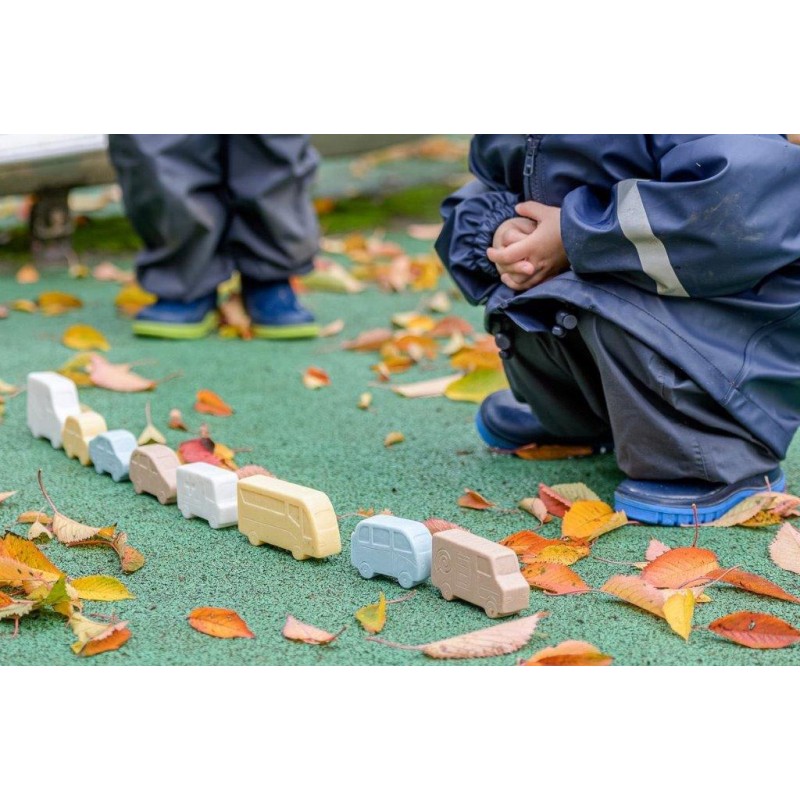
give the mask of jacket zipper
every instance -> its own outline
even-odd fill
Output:
[[[536,164],[538,153],[542,138],[542,135],[538,135],[528,134],[526,141],[526,151],[523,174],[524,176],[524,191],[526,200],[535,200],[542,201],[536,195],[535,189],[537,176],[536,173]]]

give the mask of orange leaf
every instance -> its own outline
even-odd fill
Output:
[[[428,335],[433,338],[448,338],[457,333],[459,333],[465,336],[473,333],[474,328],[469,322],[457,316],[446,316],[437,322],[434,327],[429,330]]]
[[[795,573],[800,574],[800,532],[789,523],[785,523],[780,528],[775,538],[769,546],[770,557],[775,564],[785,570]]]
[[[646,561],[651,562],[672,549],[657,539],[651,539],[645,554]]]
[[[3,539],[0,539],[0,557],[12,559],[24,564],[34,569],[60,576],[64,575],[63,571],[51,562],[33,542],[21,538],[11,533],[6,533]]]
[[[453,368],[467,372],[472,372],[480,369],[492,371],[502,371],[502,361],[499,355],[499,351],[491,352],[473,347],[464,347],[451,357],[450,364]]]
[[[567,566],[562,564],[542,562],[528,565],[521,572],[531,586],[542,589],[547,593],[555,595],[574,594],[581,594],[590,591],[590,587],[585,583],[581,577]]]
[[[540,461],[559,460],[576,457],[582,457],[591,455],[593,451],[591,447],[575,445],[541,445],[533,443],[514,450],[514,455],[524,460],[533,460]]]
[[[78,655],[85,657],[93,656],[105,652],[117,650],[131,638],[131,632],[127,626],[128,622],[122,622],[112,627],[114,628],[104,637],[89,641],[79,652]]]
[[[800,639],[800,632],[782,619],[766,614],[748,611],[742,611],[714,620],[709,626],[709,630],[722,637],[744,646],[756,649],[780,649],[797,643]]]
[[[295,641],[316,645],[326,645],[331,643],[343,632],[344,628],[336,634],[332,634],[328,632],[302,622],[288,614],[282,633],[285,638]]]
[[[210,438],[195,438],[181,443],[177,450],[178,457],[182,464],[199,463],[207,463],[215,466],[222,467],[224,462],[215,454],[215,444]]]
[[[462,635],[424,645],[421,649],[424,654],[432,658],[449,659],[482,658],[512,653],[524,646],[531,638],[540,620],[547,616],[549,612],[538,612],[536,614]]]
[[[389,329],[382,328],[365,331],[357,335],[355,339],[343,342],[341,348],[347,350],[352,350],[360,352],[376,351],[380,349],[382,345],[393,338],[393,332]]]
[[[256,475],[263,475],[267,477],[275,477],[273,473],[258,465],[247,465],[236,470],[237,477],[240,479]]]
[[[174,408],[170,410],[169,415],[168,427],[171,429],[188,431],[188,428],[183,420],[182,413],[178,408]]]
[[[327,372],[319,368],[311,366],[307,368],[303,374],[302,379],[303,384],[306,388],[314,390],[331,385],[331,380]]]
[[[255,636],[238,614],[230,609],[208,607],[199,607],[191,611],[188,617],[189,624],[198,631],[217,638],[255,638]]]
[[[591,541],[608,532],[627,524],[628,520],[624,512],[614,512],[612,508],[602,501],[591,501],[581,500],[575,502],[563,517],[562,534],[569,539],[574,539]]]
[[[465,489],[465,494],[457,500],[459,506],[476,510],[485,510],[495,506],[495,504],[484,497],[474,490],[469,489]]]
[[[396,444],[401,443],[405,440],[405,435],[398,431],[394,431],[387,434],[384,440],[384,446],[388,448]]]
[[[533,531],[527,530],[522,530],[508,536],[498,543],[509,548],[519,555],[532,555],[538,553],[546,547],[555,544],[557,540],[547,538],[539,535]]]
[[[527,564],[547,562],[557,564],[571,565],[584,558],[590,554],[591,550],[589,545],[571,542],[555,542],[550,545],[545,547],[538,552],[522,554],[521,559],[523,563]]]
[[[152,390],[156,385],[155,381],[150,380],[132,372],[129,364],[112,364],[102,356],[92,353],[90,359],[88,367],[91,383],[98,387],[120,392],[136,392]]]
[[[614,575],[601,587],[601,591],[612,595],[659,617],[665,618],[663,607],[666,598],[663,592],[645,581],[639,576]]]
[[[20,284],[32,284],[38,282],[40,278],[40,273],[33,264],[27,264],[19,269],[16,274],[16,281]]]
[[[572,505],[572,501],[568,500],[546,485],[540,482],[538,489],[540,498],[551,515],[562,518]]]
[[[524,666],[607,666],[612,663],[613,657],[603,653],[596,647],[588,642],[582,641],[569,640],[552,647],[544,648],[525,661],[520,664]]]
[[[646,582],[657,588],[679,589],[684,587],[700,585],[709,581],[708,573],[719,568],[716,556],[712,551],[695,547],[682,547],[667,551],[648,564],[643,570],[641,576]]]
[[[202,389],[197,392],[196,401],[194,407],[197,412],[217,416],[229,416],[234,413],[232,408],[225,403],[219,396],[210,390]]]
[[[720,568],[707,573],[706,577],[712,580],[722,582],[750,592],[794,603],[800,603],[800,598],[787,592],[776,584],[760,576],[737,568],[729,569]]]

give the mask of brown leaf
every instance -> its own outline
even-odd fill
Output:
[[[331,385],[331,380],[327,372],[319,368],[311,366],[307,368],[303,374],[302,378],[302,382],[305,387],[312,390],[317,389]]]
[[[528,643],[540,621],[547,616],[549,612],[539,612],[532,615],[451,638],[430,643],[421,647],[423,653],[429,657],[440,659],[462,659],[491,657],[515,652]]]
[[[521,663],[522,666],[609,666],[613,661],[613,657],[603,653],[596,647],[588,642],[569,640],[552,647],[548,647],[539,651],[527,660]]]
[[[550,521],[552,517],[543,501],[540,498],[523,498],[518,504],[520,508],[526,511],[535,517],[543,524],[545,524]]]
[[[176,408],[172,408],[169,413],[168,427],[171,429],[189,431],[183,419],[182,412]]]
[[[92,385],[114,391],[127,393],[153,390],[157,382],[145,378],[131,371],[131,364],[112,364],[101,355],[92,353],[90,357],[88,369]]]
[[[53,519],[43,512],[37,511],[26,511],[19,515],[16,521],[17,523],[30,524],[38,522],[44,525],[50,525]]]
[[[710,582],[707,574],[719,568],[716,556],[712,551],[696,547],[682,547],[669,550],[656,558],[643,569],[641,576],[647,583],[658,588],[679,589],[691,586],[696,586]]]
[[[288,615],[282,633],[285,638],[296,641],[314,645],[327,645],[331,643],[343,632],[344,628],[336,634],[332,634],[328,632],[302,622],[290,615]]]
[[[217,416],[229,416],[234,413],[232,408],[226,403],[215,393],[209,390],[202,389],[197,392],[196,401],[194,406],[195,410],[201,413]]]
[[[355,339],[343,342],[341,346],[343,350],[351,350],[361,352],[379,351],[381,346],[393,338],[393,332],[389,329],[382,328],[365,331],[357,335]]]
[[[531,564],[522,569],[522,574],[526,579],[530,586],[544,590],[548,594],[558,595],[587,593],[591,589],[581,577],[567,566],[562,564],[544,562]]]
[[[800,639],[800,632],[782,619],[766,614],[748,611],[742,611],[714,620],[709,626],[709,630],[722,637],[741,645],[756,649],[780,649],[797,643]]]
[[[768,547],[771,559],[775,564],[785,570],[795,573],[800,575],[800,532],[789,523],[785,523],[779,530],[775,538]]]
[[[704,576],[711,580],[724,583],[754,593],[794,603],[800,603],[800,598],[787,592],[781,587],[765,578],[737,568],[728,569],[720,568],[711,571]]]
[[[460,497],[457,502],[459,506],[476,510],[486,510],[495,506],[495,504],[487,499],[477,492],[468,488],[464,490],[465,494]]]
[[[255,638],[255,636],[238,614],[234,611],[228,609],[212,607],[200,607],[192,610],[188,617],[190,626],[203,633],[216,638]]]

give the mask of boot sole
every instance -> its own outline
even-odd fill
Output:
[[[287,340],[317,338],[320,330],[320,326],[313,323],[298,325],[274,326],[254,325],[252,328],[253,336],[260,339],[279,340]]]
[[[628,497],[617,490],[615,494],[615,511],[624,511],[630,519],[650,524],[665,526],[681,526],[694,524],[694,512],[691,506],[673,506],[657,503],[649,503]],[[752,487],[740,489],[724,499],[712,505],[697,507],[697,520],[702,524],[715,521],[748,497],[766,490],[766,485],[756,488]],[[779,479],[771,484],[771,490],[782,493],[786,486],[786,479],[783,472]]]
[[[191,340],[204,338],[216,329],[219,323],[219,315],[215,310],[207,314],[202,321],[195,323],[164,323],[144,320],[140,321],[134,320],[132,327],[133,332],[136,336],[180,340]]]

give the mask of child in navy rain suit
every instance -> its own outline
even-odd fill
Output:
[[[800,148],[778,135],[482,135],[473,138],[469,163],[476,179],[443,203],[444,229],[435,246],[470,303],[486,303],[486,323],[501,348],[511,389],[486,398],[475,420],[481,437],[493,448],[513,450],[530,443],[580,444],[598,453],[613,447],[620,468],[628,476],[616,490],[616,506],[633,518],[666,525],[692,523],[694,503],[701,521],[714,520],[750,493],[786,485],[780,463],[800,422]]]

